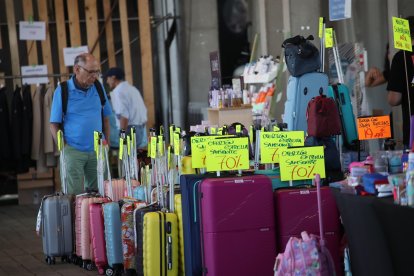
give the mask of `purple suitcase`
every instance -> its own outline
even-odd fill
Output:
[[[273,266],[276,255],[274,214],[271,181],[268,177],[261,175],[225,178],[209,178],[204,180],[199,187],[200,198],[202,255],[204,275],[224,276],[231,275],[245,276],[256,275],[273,275]]]
[[[290,237],[295,236],[300,238],[302,230],[315,235],[319,235],[319,227],[317,197],[317,188],[298,188],[296,189],[279,189],[274,192],[276,230],[277,249],[283,251]],[[331,192],[329,187],[321,187],[321,199],[324,234],[326,245],[331,254],[337,271],[337,275],[342,275],[341,270],[340,252],[341,232],[341,228],[338,209],[337,209],[335,200]]]

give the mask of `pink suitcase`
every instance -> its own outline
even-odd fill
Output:
[[[302,231],[306,231],[310,234],[319,235],[319,227],[317,197],[317,188],[294,188],[292,189],[279,189],[274,192],[275,211],[277,248],[283,251],[290,237],[295,236],[299,238]],[[337,271],[337,275],[342,275],[341,270],[340,244],[341,240],[341,228],[338,209],[337,209],[335,200],[331,192],[329,187],[321,187],[321,200],[324,234],[326,245],[331,254]]]
[[[233,275],[243,276],[260,275],[273,275],[273,266],[276,255],[274,213],[271,180],[267,176],[260,175],[224,178],[205,178],[199,187],[200,198],[202,255],[203,269],[206,275],[222,276]]]
[[[88,198],[92,196],[89,194],[80,194],[82,195],[77,195],[75,201],[75,253],[78,259],[77,263],[81,264],[82,263],[81,246],[81,209],[82,201],[84,198]]]
[[[98,273],[102,275],[105,274],[105,269],[108,265],[106,253],[106,248],[104,228],[104,223],[102,205],[101,203],[93,203],[89,205],[90,219],[90,231],[95,265],[98,269]]]
[[[125,179],[113,179],[111,180],[112,186],[112,191],[113,195],[111,197],[110,190],[110,183],[107,179],[104,183],[105,195],[110,197],[114,201],[118,201],[125,197],[127,197],[127,187]],[[132,187],[133,188],[140,185],[138,181],[133,179],[131,179],[131,183]]]
[[[108,180],[104,181],[104,189],[105,195],[111,198],[113,202],[114,201],[118,201],[124,197],[125,196],[123,196],[126,185],[125,184],[125,180],[123,179],[112,179],[111,181],[112,185],[112,189],[113,195],[110,194],[110,183]]]
[[[94,253],[92,247],[90,231],[90,213],[89,208],[90,204],[95,203],[100,203],[109,202],[108,198],[96,197],[92,197],[90,198],[86,198],[82,200],[81,209],[81,249],[82,263],[82,267],[90,271],[93,267],[92,262],[94,259]]]

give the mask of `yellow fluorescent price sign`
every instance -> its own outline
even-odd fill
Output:
[[[191,137],[191,146],[192,164],[192,168],[204,168],[205,166],[206,152],[206,142],[211,139],[211,136],[198,136],[196,137]]]
[[[325,178],[325,171],[324,150],[323,146],[315,146],[317,147],[312,147],[290,148],[281,150],[280,157],[280,164],[281,180],[283,181],[296,180],[313,179],[315,174],[320,174],[321,178]]]
[[[247,136],[239,138],[211,139],[207,141],[206,150],[206,165],[207,171],[220,171],[241,170],[249,168],[249,144]]]
[[[174,139],[174,155],[178,156],[179,154],[180,156],[180,134],[178,133],[174,133],[173,137]]]
[[[333,28],[326,28],[325,31],[325,47],[328,48],[332,48],[333,46]]]
[[[192,168],[205,168],[206,166],[206,150],[207,142],[211,139],[215,139],[218,137],[216,136],[193,136],[195,137],[191,137],[191,142]],[[223,135],[225,136],[220,136],[223,137],[235,137],[232,135]]]
[[[403,50],[412,52],[412,48],[410,32],[409,24],[408,20],[396,17],[392,17],[393,26],[394,46],[395,48]]]
[[[288,131],[284,132],[260,132],[260,148],[261,162],[262,164],[275,163],[279,163],[279,156],[278,152],[283,148],[292,147],[304,146],[304,131]]]
[[[322,38],[323,34],[323,17],[319,17],[319,38]]]
[[[151,158],[156,158],[157,144],[157,138],[155,137],[151,137],[151,141],[150,139],[151,144],[150,149],[151,147],[150,151],[151,149],[151,155],[150,153]]]

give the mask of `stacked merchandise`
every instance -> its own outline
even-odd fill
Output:
[[[191,139],[177,128],[172,127],[170,133],[171,145],[167,147],[162,129],[157,136],[154,129],[150,131],[148,152],[151,158],[151,164],[140,168],[140,181],[138,181],[138,169],[134,138],[121,133],[120,150],[125,177],[126,194],[118,195],[118,201],[112,200],[116,197],[109,171],[108,179],[104,182],[104,167],[109,170],[108,153],[99,133],[96,146],[98,162],[98,193],[89,193],[76,196],[76,201],[73,197],[60,195],[44,199],[42,210],[44,214],[51,198],[66,198],[69,211],[75,206],[75,217],[71,218],[73,212],[66,212],[69,216],[65,225],[69,229],[64,233],[76,233],[75,238],[66,238],[67,246],[56,253],[44,247],[49,263],[53,263],[55,255],[71,260],[87,269],[97,268],[99,274],[134,275],[272,275],[275,256],[283,249],[288,236],[298,236],[302,230],[316,235],[318,222],[314,215],[317,211],[305,195],[314,195],[315,188],[299,186],[307,182],[294,182],[272,187],[272,179],[257,171],[254,175],[248,166],[242,170],[232,170],[213,173],[197,168],[198,174],[185,174],[184,162],[191,162],[191,157],[183,153],[191,153]],[[335,234],[331,237],[326,234],[327,249],[338,254],[339,216],[328,189],[322,188],[322,204],[327,211],[323,218],[328,222],[326,230]],[[230,136],[209,135],[202,138],[220,141],[224,138],[245,143],[244,158],[253,159],[253,153],[260,154],[259,146],[254,150],[254,141],[244,137],[252,137],[247,129],[237,123],[217,132]],[[306,214],[298,210],[293,212],[297,215],[286,218],[284,210],[302,206],[299,202],[309,202]],[[135,180],[142,191],[142,198],[135,198],[131,179]],[[290,224],[302,226],[294,231],[286,231]],[[44,244],[50,244],[50,238],[46,236],[49,231],[44,231]],[[279,186],[295,185],[300,187],[284,189]],[[339,255],[332,253],[337,267]],[[64,151],[61,160],[64,169]],[[45,230],[47,222],[47,218],[43,222]],[[55,224],[48,228],[58,229]],[[193,138],[200,139],[195,133]],[[62,213],[55,216],[64,217]],[[52,244],[63,244],[57,241]]]

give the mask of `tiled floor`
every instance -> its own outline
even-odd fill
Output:
[[[44,260],[41,237],[37,236],[35,230],[35,224],[38,208],[38,206],[30,205],[23,206],[15,205],[0,206],[0,275],[40,275],[44,276],[53,275],[98,275],[97,271],[87,271],[73,264],[61,263],[59,257],[54,265],[47,265]]]

